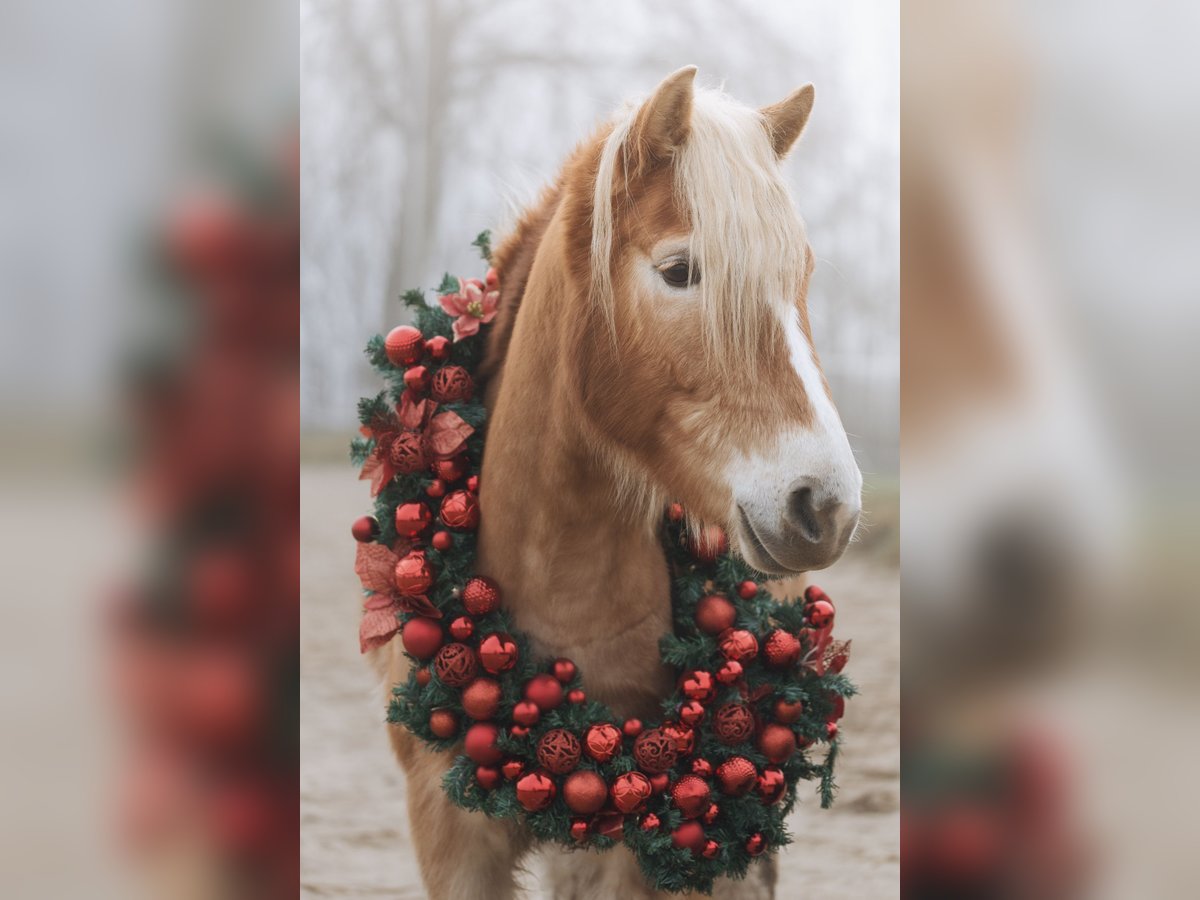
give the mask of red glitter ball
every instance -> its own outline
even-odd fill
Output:
[[[493,579],[483,576],[476,576],[467,581],[463,588],[461,598],[464,606],[469,614],[476,616],[483,616],[493,612],[500,607],[500,590],[498,585]]]

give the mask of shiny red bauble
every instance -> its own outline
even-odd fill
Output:
[[[703,758],[695,758],[692,763],[692,773],[703,778],[710,778],[713,774],[713,768],[711,762]]]
[[[589,824],[586,819],[576,818],[571,821],[569,832],[573,840],[578,842],[582,842],[586,840],[589,832]]]
[[[534,676],[526,685],[524,691],[524,698],[536,704],[541,711],[545,712],[557,708],[563,701],[563,692],[561,683],[551,675],[543,673]]]
[[[786,782],[782,770],[774,766],[767,766],[758,777],[755,788],[759,799],[765,804],[769,805],[778,802],[784,795],[786,791]]]
[[[695,775],[684,775],[678,779],[671,788],[671,801],[685,819],[690,818],[699,818],[707,809],[710,802],[710,790],[706,782],[701,778]]]
[[[473,530],[478,527],[480,516],[478,500],[476,496],[465,490],[460,490],[449,493],[442,501],[440,511],[441,520],[450,530],[467,531]]]
[[[623,813],[632,813],[638,811],[642,806],[652,795],[652,789],[649,779],[644,775],[638,772],[628,772],[617,776],[614,780],[610,792],[614,806]]]
[[[701,855],[707,859],[714,859],[719,853],[720,845],[714,840],[709,839],[705,841],[704,845],[701,851]]]
[[[465,368],[455,365],[449,365],[441,368],[433,375],[430,390],[431,396],[439,403],[460,402],[470,400],[474,393],[474,382],[470,375]]]
[[[747,839],[744,846],[747,853],[752,857],[756,857],[762,854],[766,848],[766,841],[762,834],[756,832]]]
[[[826,739],[829,741],[833,741],[836,737],[838,733],[839,727],[836,722],[831,721],[826,723]]]
[[[603,812],[595,816],[593,823],[593,827],[596,833],[615,841],[623,840],[624,815],[618,812]]]
[[[431,674],[428,667],[421,667],[416,671],[415,678],[416,682],[419,686],[424,687],[428,685],[431,678]]]
[[[658,829],[661,824],[659,817],[652,813],[647,813],[642,819],[640,825],[643,830],[648,831],[652,831]]]
[[[462,643],[455,642],[446,645],[439,650],[434,661],[434,670],[440,680],[445,684],[452,687],[462,687],[473,680],[478,671],[478,661],[474,649]]]
[[[417,596],[424,595],[433,585],[435,578],[432,568],[428,562],[424,553],[419,550],[412,550],[397,562],[394,572],[394,580],[397,591],[401,594],[407,596]]]
[[[688,698],[702,703],[712,699],[715,692],[715,681],[711,673],[700,670],[694,670],[683,675],[680,680],[679,687],[683,694]]]
[[[765,725],[759,736],[758,745],[760,751],[771,763],[782,764],[796,751],[796,743],[795,736],[791,729],[783,725],[775,723]]]
[[[459,726],[458,718],[451,710],[439,709],[430,713],[429,726],[431,731],[437,738],[450,739],[457,735]]]
[[[727,660],[734,660],[744,664],[754,658],[758,652],[758,642],[753,633],[743,629],[729,629],[721,634],[718,644],[721,653]]]
[[[682,823],[672,831],[672,843],[677,848],[688,849],[698,853],[704,848],[706,841],[705,833],[703,827],[698,821],[689,820]]]
[[[430,541],[431,546],[440,552],[446,552],[453,548],[454,543],[452,535],[446,531],[436,531],[433,535]]]
[[[413,474],[423,471],[428,465],[428,459],[427,450],[423,436],[414,432],[401,432],[394,437],[389,450],[389,460],[394,469],[400,474]]]
[[[624,736],[634,738],[641,734],[643,727],[642,722],[636,718],[629,718],[623,724],[622,729]]]
[[[470,615],[479,616],[490,614],[500,607],[500,592],[498,584],[492,579],[485,576],[475,576],[468,580],[462,590],[461,599],[465,608]]]
[[[498,674],[510,669],[516,664],[519,654],[516,642],[509,634],[497,632],[485,636],[479,644],[479,658],[484,669],[492,674]]]
[[[425,348],[431,359],[438,362],[442,362],[449,358],[451,346],[448,338],[438,335],[427,340],[425,344]]]
[[[698,700],[689,700],[682,704],[679,709],[679,718],[682,723],[688,726],[693,727],[697,725],[702,721],[705,711],[704,707]]]
[[[422,396],[429,390],[431,377],[427,368],[422,365],[415,365],[405,371],[404,382],[407,389],[416,397]]]
[[[581,815],[589,815],[599,811],[604,805],[608,796],[608,786],[601,776],[591,771],[577,771],[568,776],[563,785],[562,792],[564,801],[571,811]]]
[[[737,610],[733,603],[723,596],[717,595],[709,595],[702,598],[697,604],[694,617],[697,627],[707,634],[718,635],[733,626],[736,620]]]
[[[568,702],[572,704],[583,704],[586,700],[586,695],[584,691],[580,689],[573,689],[568,691],[566,697]]]
[[[718,669],[716,673],[717,680],[722,684],[731,685],[735,683],[742,677],[744,670],[740,662],[733,660],[726,660]]]
[[[503,759],[503,753],[497,745],[499,733],[497,726],[490,723],[477,723],[468,728],[464,740],[464,753],[473,761],[481,765],[498,765]]]
[[[427,506],[420,502],[407,502],[397,506],[395,513],[395,525],[398,535],[409,538],[415,538],[428,528],[432,521],[432,514]]]
[[[492,719],[496,714],[500,705],[502,693],[498,682],[490,678],[481,677],[473,680],[463,690],[461,701],[465,712],[473,719],[478,721]]]
[[[747,600],[752,599],[758,594],[758,585],[753,581],[748,580],[738,583],[736,590],[740,598]]]
[[[439,478],[434,478],[425,489],[426,495],[434,499],[438,499],[444,496],[447,490],[446,482]]]
[[[721,793],[731,796],[743,796],[756,787],[758,774],[754,764],[744,757],[735,756],[728,759],[717,768],[716,776]]]
[[[450,458],[434,460],[431,465],[431,469],[438,479],[447,484],[455,482],[462,478],[465,474],[467,469],[467,461],[465,455],[460,454]]]
[[[720,742],[730,746],[738,744],[746,740],[754,733],[754,722],[753,715],[748,707],[740,703],[730,703],[720,707],[715,711],[713,719],[713,731]]]
[[[385,338],[385,352],[392,365],[398,367],[410,366],[419,361],[424,354],[425,348],[423,336],[417,328],[409,325],[401,325],[391,330]]]
[[[688,756],[694,751],[696,736],[695,730],[679,722],[669,722],[662,725],[662,730],[672,741],[675,745],[677,754],[682,757]]]
[[[684,510],[683,505],[677,502],[673,502],[668,507],[667,515],[671,522],[680,522],[684,517]]]
[[[707,809],[702,816],[701,819],[706,825],[711,824],[716,820],[720,813],[720,808],[718,804],[714,803],[710,803]]]
[[[466,486],[469,491],[477,494],[479,491],[479,475],[472,475],[467,479]]]
[[[824,629],[829,627],[833,624],[835,616],[835,609],[832,603],[827,599],[819,599],[807,606],[805,612],[808,623],[813,627],[819,629]]]
[[[591,758],[601,763],[607,762],[615,756],[621,745],[622,736],[620,731],[614,725],[607,723],[599,723],[589,727],[585,733],[583,742],[584,752]]]
[[[542,767],[554,774],[562,775],[571,772],[577,767],[582,752],[579,740],[569,731],[560,728],[548,731],[538,741],[536,752],[537,758]]]
[[[801,719],[804,709],[804,705],[802,701],[789,701],[781,699],[775,702],[773,709],[774,718],[779,722],[785,724],[793,724]]]
[[[526,811],[536,812],[550,805],[556,795],[557,791],[554,781],[549,774],[541,771],[536,771],[525,774],[517,780],[515,787],[517,800]]]
[[[831,711],[827,717],[827,721],[835,721],[839,720],[844,716],[845,710],[845,698],[837,694],[830,694],[828,698],[831,704]]]
[[[376,519],[371,516],[362,516],[355,520],[351,529],[354,539],[359,542],[363,543],[372,541],[379,533],[379,525]]]
[[[415,617],[405,622],[401,629],[401,639],[405,650],[415,658],[427,661],[437,653],[443,642],[443,633],[439,624],[434,620],[423,617]]]
[[[577,672],[576,664],[569,659],[563,658],[559,658],[554,661],[552,669],[554,677],[562,683],[566,684],[573,680]]]
[[[507,780],[513,780],[519,777],[524,769],[523,763],[519,760],[512,759],[505,762],[501,767],[502,773]]]
[[[499,290],[500,278],[498,270],[494,267],[489,267],[485,275],[485,285],[488,291]]]
[[[768,635],[764,645],[764,653],[768,666],[777,669],[786,669],[794,665],[799,659],[801,652],[801,645],[799,639],[794,635],[782,629],[775,629]]]
[[[471,637],[475,628],[473,620],[467,616],[460,616],[453,620],[448,627],[448,631],[451,637],[458,641],[465,641]]]
[[[653,773],[665,772],[673,766],[678,755],[675,741],[662,729],[655,728],[642,732],[635,741],[633,747],[633,756],[638,765],[643,771]]]
[[[711,563],[728,550],[728,540],[724,529],[715,525],[709,525],[703,527],[699,532],[689,535],[688,542],[689,551],[699,561],[703,563]]]
[[[501,778],[499,770],[493,766],[477,766],[475,773],[476,780],[480,787],[489,791],[495,789],[501,783]]]
[[[512,716],[513,720],[517,723],[526,727],[530,727],[534,725],[540,720],[541,712],[535,703],[526,700],[517,702],[514,706]]]

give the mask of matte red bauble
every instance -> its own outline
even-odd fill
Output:
[[[429,509],[424,503],[416,502],[401,503],[396,509],[395,516],[395,525],[397,533],[403,537],[414,538],[420,535],[432,523],[432,514]]]
[[[434,460],[431,464],[431,469],[438,479],[447,484],[455,482],[464,477],[467,467],[467,462],[463,453],[448,459],[442,459]]]
[[[416,397],[422,396],[429,390],[431,378],[428,370],[424,365],[411,366],[405,373],[404,380],[407,389]]]
[[[719,682],[723,684],[729,685],[733,684],[742,677],[744,670],[740,662],[733,660],[726,660],[716,672],[716,677]]]
[[[590,815],[600,810],[605,804],[608,794],[608,787],[604,779],[593,771],[577,771],[568,776],[562,787],[563,799],[570,810],[580,815]]]
[[[718,595],[709,595],[702,598],[697,604],[694,618],[698,628],[703,632],[713,635],[718,635],[735,624],[737,611],[735,605],[725,597]]]
[[[430,542],[432,547],[440,552],[445,552],[450,550],[453,546],[453,537],[448,531],[438,531],[433,534]]]
[[[826,739],[832,741],[836,738],[839,728],[838,723],[831,721],[826,723]]]
[[[721,792],[727,795],[736,797],[743,796],[751,791],[757,783],[757,772],[755,766],[747,758],[736,756],[728,759],[717,768],[716,775]]]
[[[744,845],[747,853],[752,857],[756,857],[762,854],[766,848],[766,841],[762,834],[756,832],[747,839]]]
[[[462,602],[468,613],[474,616],[481,616],[490,614],[500,607],[500,591],[498,585],[493,579],[483,576],[474,576],[464,585],[461,596]]]
[[[434,711],[430,714],[429,725],[430,729],[435,736],[444,739],[450,739],[457,735],[459,725],[457,716],[451,710],[439,709]]]
[[[406,651],[417,659],[426,660],[431,659],[443,644],[443,631],[436,621],[423,617],[415,617],[405,622],[401,630],[401,640]]]
[[[474,623],[472,619],[467,616],[460,616],[453,620],[448,627],[449,634],[457,641],[465,641],[471,637],[474,631]]]
[[[804,710],[804,705],[802,701],[793,701],[791,702],[781,699],[775,702],[773,709],[774,718],[779,722],[785,724],[792,724],[798,721],[801,717]]]
[[[555,774],[563,775],[573,771],[578,765],[581,754],[581,745],[575,735],[564,729],[552,729],[544,734],[538,742],[536,751],[538,762],[547,770]]]
[[[462,643],[454,642],[443,647],[438,652],[434,662],[434,669],[438,677],[444,684],[454,687],[461,687],[469,683],[478,672],[478,661],[474,649]]]
[[[492,766],[477,766],[475,774],[477,783],[485,790],[489,791],[494,789],[499,785],[501,780],[500,771],[496,768]]]
[[[482,640],[479,647],[479,657],[484,669],[493,674],[499,674],[512,668],[516,663],[519,655],[517,644],[509,634],[497,632],[487,635]]]
[[[430,389],[432,398],[439,403],[461,402],[472,398],[474,391],[474,383],[467,370],[460,366],[454,365],[441,367],[433,376]]]
[[[740,582],[736,589],[740,598],[747,600],[752,599],[758,594],[758,585],[753,581],[748,580]]]
[[[806,607],[806,619],[813,628],[824,629],[832,626],[835,616],[835,609],[832,603],[827,599],[818,599]]]
[[[466,490],[458,490],[447,495],[442,501],[440,512],[443,523],[452,530],[469,531],[478,527],[480,515],[477,497]]]
[[[726,552],[728,548],[728,541],[724,529],[715,525],[703,526],[699,533],[689,535],[688,541],[689,551],[699,561],[705,563],[713,563],[717,557]]]
[[[623,813],[633,813],[640,809],[645,802],[652,796],[652,790],[650,782],[644,775],[638,772],[628,772],[617,776],[614,780],[610,792],[615,807]]]
[[[690,700],[680,705],[679,716],[681,722],[688,726],[693,727],[699,724],[702,720],[705,712],[704,707],[698,700]]]
[[[421,667],[416,672],[415,677],[416,683],[422,687],[429,685],[431,674],[428,667]]]
[[[641,734],[643,727],[643,723],[638,719],[632,718],[627,720],[623,723],[622,730],[625,736],[633,738]]]
[[[706,839],[703,827],[698,821],[690,820],[682,823],[672,831],[672,843],[676,848],[689,849],[695,852],[700,852],[704,847]]]
[[[557,790],[554,782],[549,774],[541,771],[534,771],[523,776],[517,781],[515,786],[517,800],[526,811],[533,812],[543,809],[551,803],[556,795]]]
[[[569,659],[559,658],[554,661],[552,670],[554,677],[562,683],[567,684],[575,677],[577,670],[575,663]]]
[[[778,802],[783,796],[786,790],[786,782],[782,771],[774,766],[769,766],[757,777],[756,790],[759,798],[763,803],[768,805]]]
[[[661,823],[657,815],[648,812],[642,819],[640,824],[642,829],[646,831],[652,831],[658,829]]]
[[[466,486],[469,491],[477,494],[479,490],[479,475],[472,475],[467,479]]]
[[[442,362],[449,358],[450,352],[450,342],[448,338],[438,335],[427,340],[425,344],[425,348],[430,357],[435,361]]]
[[[576,818],[571,821],[569,832],[574,841],[582,842],[587,839],[589,828],[589,823],[584,819],[580,818]]]
[[[529,732],[529,728],[521,725],[513,725],[509,730],[510,735],[514,738],[524,738]]]
[[[843,696],[836,694],[829,694],[828,698],[831,704],[831,711],[827,717],[827,721],[835,721],[839,720],[844,716],[845,710],[845,700]]]
[[[763,728],[758,741],[759,750],[771,763],[780,764],[786,761],[796,751],[796,743],[795,736],[790,728],[776,723],[770,723]]]
[[[361,516],[352,525],[352,534],[355,540],[363,543],[372,541],[379,533],[379,525],[376,519],[371,516]]]
[[[678,755],[675,742],[663,729],[651,729],[641,733],[633,744],[633,756],[639,767],[644,771],[652,773],[665,772],[673,766]]]
[[[494,717],[499,708],[502,694],[500,684],[493,679],[483,677],[472,680],[464,689],[461,700],[464,710],[473,720],[486,720]]]
[[[584,691],[580,689],[573,689],[567,692],[567,701],[572,704],[583,704],[586,700],[586,695]]]
[[[563,702],[563,694],[562,685],[551,675],[543,673],[534,676],[526,685],[524,691],[524,698],[536,704],[541,711],[545,712],[557,708]]]
[[[712,776],[713,772],[712,764],[706,759],[702,758],[695,758],[692,763],[692,773],[703,778],[708,778]]]
[[[584,750],[590,758],[601,763],[609,761],[616,753],[620,749],[622,734],[614,725],[607,723],[601,723],[590,726],[585,733],[583,744]]]
[[[425,350],[424,340],[420,331],[415,327],[408,325],[401,325],[391,330],[385,338],[385,353],[393,366],[400,367],[412,365],[420,360]]]
[[[723,743],[730,746],[738,744],[746,740],[752,735],[754,728],[753,716],[748,707],[739,703],[731,703],[722,706],[715,711],[713,722],[713,730],[718,739]]]
[[[721,634],[719,641],[719,648],[722,654],[726,659],[735,660],[743,664],[753,659],[758,651],[758,643],[756,637],[750,632],[743,629],[730,629]]]
[[[682,675],[679,686],[684,695],[690,699],[703,703],[711,699],[715,692],[715,681],[710,672],[695,670]]]
[[[443,480],[435,477],[425,489],[426,495],[434,499],[438,499],[444,496],[447,490],[447,486]]]
[[[477,723],[468,728],[464,740],[464,753],[473,761],[481,765],[498,765],[503,759],[503,754],[497,745],[497,741],[499,733],[497,726],[490,723]]]
[[[706,840],[701,852],[702,856],[707,859],[715,859],[719,852],[720,846],[715,840],[708,839],[710,840]]]
[[[704,780],[695,775],[684,775],[675,782],[671,789],[671,798],[673,803],[680,811],[684,818],[696,818],[702,815],[708,808],[710,801],[710,789]]]
[[[539,721],[541,713],[539,709],[535,703],[526,700],[518,702],[514,706],[512,716],[515,722],[526,727],[530,727]]]
[[[397,562],[394,573],[395,586],[399,593],[406,596],[417,596],[424,595],[434,583],[434,573],[423,552],[419,550],[412,550]]]
[[[764,653],[768,665],[777,669],[791,668],[798,660],[801,652],[800,642],[793,634],[781,629],[775,629],[767,637],[764,647]]]
[[[501,767],[501,771],[507,780],[513,780],[520,776],[524,768],[523,763],[519,760],[514,759],[506,761]]]
[[[656,795],[664,793],[670,785],[670,778],[668,772],[661,772],[649,776],[652,792]]]

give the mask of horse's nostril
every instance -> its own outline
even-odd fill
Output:
[[[822,517],[819,510],[815,506],[812,486],[804,485],[792,491],[788,499],[787,517],[790,523],[801,532],[806,539],[814,543],[820,543],[822,536]]]

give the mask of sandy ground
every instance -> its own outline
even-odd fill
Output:
[[[385,739],[382,691],[358,654],[359,589],[352,568],[354,545],[348,534],[349,523],[367,508],[365,489],[345,464],[310,464],[301,469],[302,623],[301,646],[301,897],[378,898],[425,898],[412,849],[402,771],[392,758]],[[833,810],[822,811],[814,795],[800,803],[789,822],[796,841],[782,852],[778,897],[817,900],[898,897],[899,890],[899,588],[896,568],[877,561],[880,554],[859,550],[816,579],[838,603],[838,636],[855,641],[848,671],[863,694],[850,702],[843,724],[845,740],[839,768],[840,797]],[[534,865],[530,896],[539,898]]]

